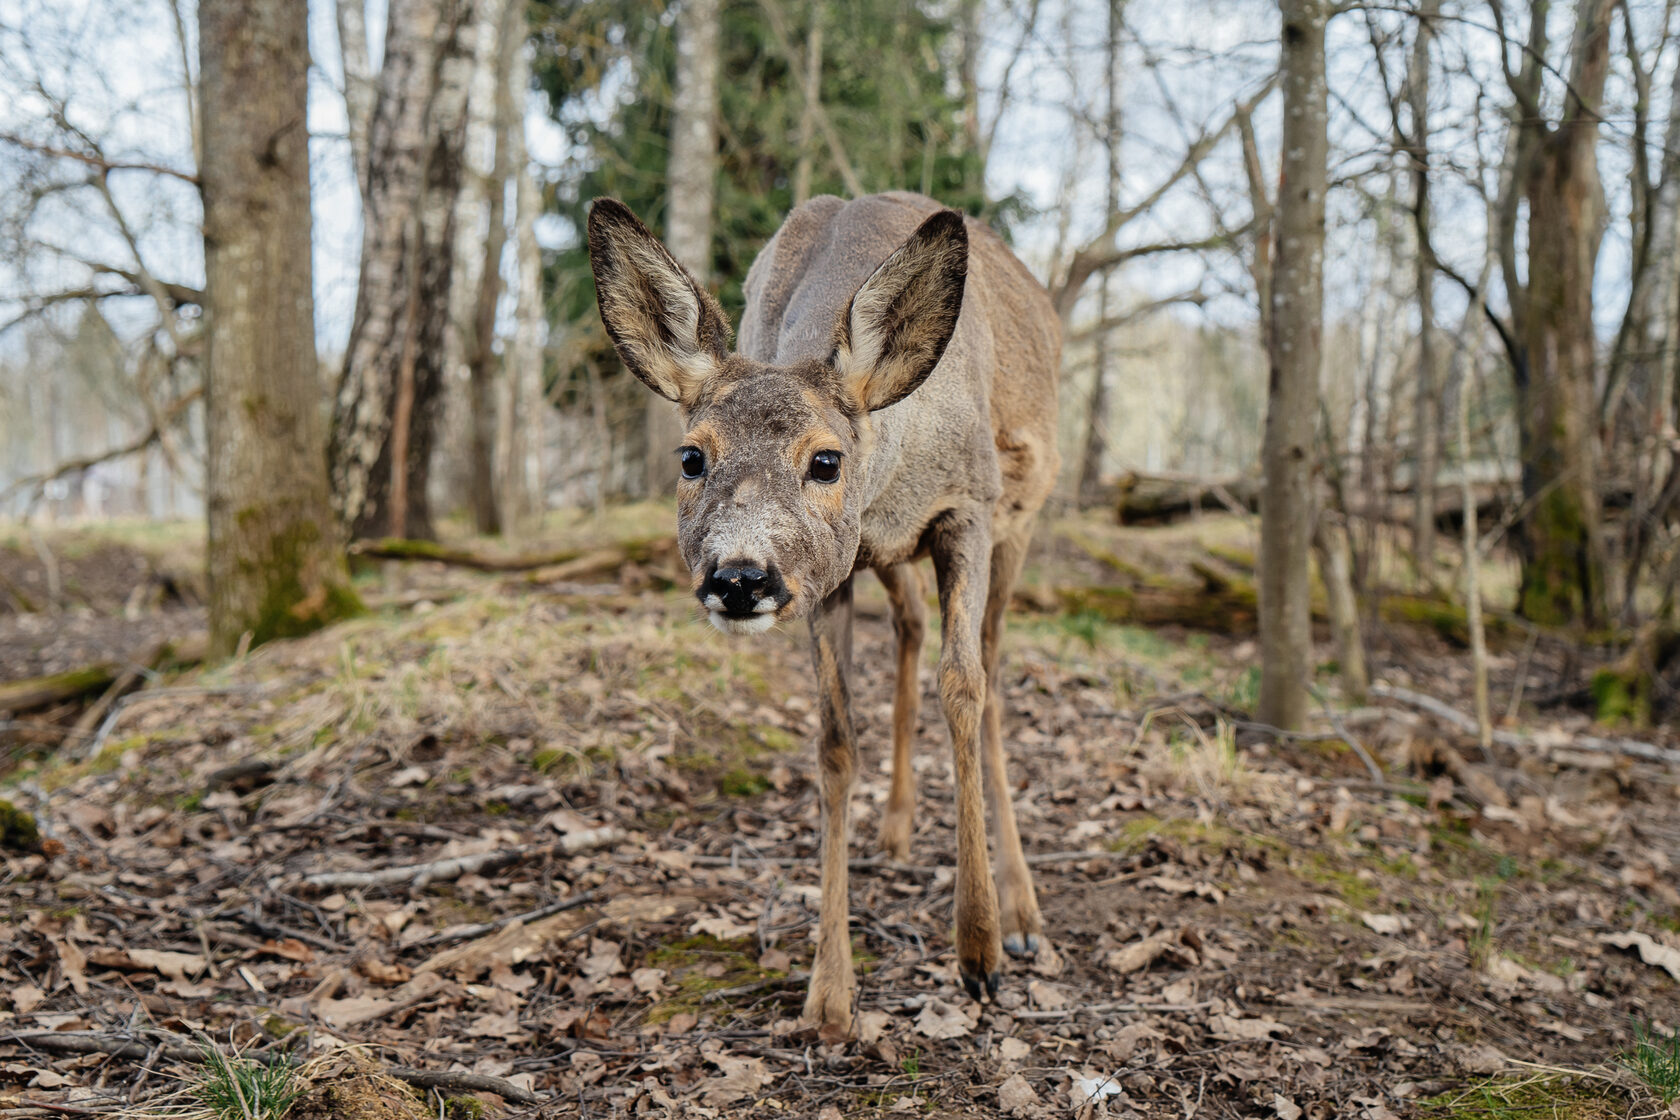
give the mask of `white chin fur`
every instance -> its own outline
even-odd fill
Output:
[[[748,635],[762,633],[772,628],[776,622],[773,614],[767,613],[756,614],[746,618],[735,618],[727,616],[721,611],[712,610],[707,613],[711,624],[722,633],[733,635]]]

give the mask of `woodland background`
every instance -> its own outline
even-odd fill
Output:
[[[1059,1111],[1392,1115],[1656,1115],[1680,1094],[1677,715],[1680,651],[1680,14],[1672,0],[1194,0],[1168,5],[1117,0],[0,0],[0,772],[9,910],[0,921],[0,1103],[149,1116],[175,1098],[152,1069],[199,1070],[212,1036],[230,1077],[301,1067],[302,1115],[354,1114],[316,1091],[344,1079],[431,1116],[464,1093],[546,1115]],[[993,225],[1049,289],[1066,338],[1059,407],[1063,470],[1015,605],[1006,684],[1024,824],[1059,957],[999,1007],[964,1005],[949,967],[949,781],[942,751],[917,759],[928,805],[913,866],[864,859],[855,939],[871,1038],[821,1046],[788,1018],[809,953],[814,813],[798,634],[733,647],[695,625],[671,539],[676,417],[622,369],[599,323],[581,231],[591,198],[624,199],[736,316],[746,269],[789,209],[807,197],[919,190]],[[874,585],[861,600],[865,755],[879,751],[889,652]],[[437,1095],[420,1105],[343,1046]],[[860,839],[883,781],[865,766]],[[931,690],[921,737],[944,742]]]

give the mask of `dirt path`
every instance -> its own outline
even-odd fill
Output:
[[[1464,743],[1404,711],[1354,711],[1346,722],[1388,766],[1382,787],[1332,738],[1278,743],[1229,720],[1253,682],[1225,644],[1050,617],[1017,620],[1006,678],[1021,818],[1057,960],[1009,967],[999,1002],[982,1008],[963,997],[950,954],[953,817],[945,736],[929,671],[918,746],[919,806],[911,866],[862,868],[851,882],[861,1039],[826,1045],[796,1024],[814,928],[816,807],[807,742],[814,725],[799,634],[734,646],[694,623],[680,597],[495,592],[483,582],[467,597],[378,616],[178,683],[200,690],[135,703],[98,759],[22,774],[8,796],[41,817],[46,854],[7,854],[0,978],[0,1106],[34,1100],[100,1110],[147,1099],[169,1061],[63,1054],[16,1041],[24,1030],[150,1040],[200,1031],[263,1055],[359,1044],[385,1065],[476,1072],[540,1094],[524,1116],[1064,1115],[1092,1089],[1106,1114],[1301,1117],[1468,1114],[1435,1098],[1489,1074],[1520,1104],[1532,1066],[1601,1070],[1632,1044],[1636,1024],[1680,1025],[1680,859],[1680,773],[1571,749],[1563,731],[1525,757],[1506,752],[1468,781],[1413,772],[1411,761]],[[887,673],[863,671],[855,699],[864,737],[853,856],[867,858],[886,788]],[[1621,1116],[1644,1107],[1625,1075],[1614,1083],[1546,1081],[1544,1094]],[[311,884],[311,875],[366,872],[496,852],[502,858],[377,885]],[[886,665],[889,628],[873,588],[861,598],[859,664]]]

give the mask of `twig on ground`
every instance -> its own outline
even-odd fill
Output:
[[[1354,736],[1333,708],[1321,690],[1314,686],[1309,685],[1309,689],[1321,707],[1337,736],[1356,753],[1366,768],[1373,782],[1382,783],[1385,779],[1384,773],[1374,758],[1358,739]]]
[[[415,890],[435,882],[451,881],[465,875],[505,866],[534,855],[555,854],[568,856],[613,845],[623,840],[626,834],[620,829],[610,826],[569,834],[553,842],[523,846],[449,858],[421,864],[353,872],[322,872],[304,877],[303,884],[322,889],[352,889],[406,884]]]
[[[496,932],[515,922],[530,923],[569,910],[591,904],[599,898],[597,892],[587,891],[568,899],[536,909],[444,932],[414,943],[404,948],[415,949],[472,939]]]

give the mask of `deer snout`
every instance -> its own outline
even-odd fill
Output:
[[[700,592],[701,602],[710,609],[734,616],[741,616],[772,612],[788,600],[781,576],[773,568],[767,569],[745,561],[733,561],[716,567],[710,572]]]

